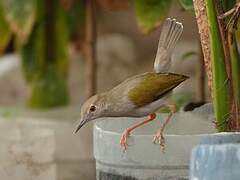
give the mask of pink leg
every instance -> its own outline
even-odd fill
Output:
[[[176,111],[176,105],[168,105],[168,106],[170,110],[171,111],[166,119],[160,128],[157,132],[153,139],[153,143],[154,143],[158,142],[164,151],[165,139],[163,135],[163,132],[166,126],[172,117],[173,115]]]
[[[144,120],[145,121],[139,123],[124,130],[123,134],[122,135],[120,140],[120,144],[124,149],[126,152],[127,146],[127,140],[130,135],[131,132],[135,129],[155,119],[156,118],[156,114],[154,112],[152,115],[151,113],[148,117],[148,119]]]

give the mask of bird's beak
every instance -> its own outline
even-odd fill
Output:
[[[80,122],[80,123],[77,127],[75,131],[76,134],[80,129],[81,127],[85,125],[88,121],[87,119],[82,119]]]

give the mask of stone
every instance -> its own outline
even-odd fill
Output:
[[[215,119],[214,118],[214,114],[213,105],[212,103],[207,103],[199,107],[194,109],[192,112],[194,115],[199,116],[208,121],[211,120]]]
[[[1,179],[8,180],[18,179],[19,180],[57,180],[56,168],[55,159],[55,140],[54,131],[50,129],[42,128],[29,128],[25,126],[19,125],[12,126],[12,122],[5,122],[1,118],[0,129],[1,134],[0,139],[1,143],[0,150],[0,175]]]
[[[21,164],[28,162],[27,164],[34,164],[34,167],[38,168],[55,165],[53,169],[50,168],[48,176],[52,177],[50,172],[54,169],[56,176],[56,180],[76,180],[80,179],[89,180],[95,179],[95,161],[92,154],[92,144],[87,140],[91,138],[92,133],[90,124],[79,133],[74,135],[75,123],[72,121],[61,120],[66,118],[63,114],[71,118],[70,114],[74,117],[74,110],[72,111],[68,110],[67,113],[61,109],[61,114],[58,110],[48,112],[40,118],[37,112],[33,113],[25,112],[18,112],[11,116],[0,118],[0,140],[3,146],[0,146],[0,165],[8,161],[11,162],[16,160],[12,160],[10,152],[14,153],[17,158],[17,161],[21,160]],[[26,165],[17,166],[15,162],[10,164],[6,164],[3,166],[10,170],[10,171],[22,169],[24,172],[29,170],[25,168]],[[47,119],[43,116],[54,116],[59,120]],[[52,133],[51,139],[47,137]],[[27,172],[26,175],[27,176],[32,173]],[[0,175],[4,173],[3,170]],[[54,115],[58,113],[58,116]],[[15,117],[16,114],[18,118]],[[45,179],[49,180],[46,178],[41,178]],[[25,175],[21,176],[25,177]]]

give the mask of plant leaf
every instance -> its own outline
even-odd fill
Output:
[[[55,48],[56,58],[55,62],[58,69],[57,70],[63,77],[64,78],[62,79],[67,78],[68,66],[68,59],[67,48],[69,36],[69,32],[67,26],[67,19],[66,14],[63,8],[60,3],[60,5],[58,5],[57,12],[56,11],[57,15],[55,26],[55,42],[56,46]],[[57,1],[55,0],[55,1],[57,5]]]
[[[170,8],[171,2],[171,0],[146,0],[136,0],[134,4],[135,6],[135,10],[137,22],[138,26],[143,33],[148,33],[161,24],[162,20],[164,20]]]
[[[85,30],[84,25],[85,27],[84,21],[85,23],[85,6],[83,1],[74,1],[73,4],[68,10],[65,14],[66,14],[67,27],[68,29],[71,40],[75,40],[78,38],[76,38],[79,34],[81,30],[81,32]]]
[[[1,2],[0,0],[3,10],[3,12],[9,25],[12,32],[16,35],[19,40],[20,44],[26,42],[32,30],[33,25],[35,21],[36,13],[36,0],[2,0]]]
[[[1,36],[0,41],[0,54],[2,53],[7,46],[9,42],[11,39],[11,33],[9,25],[7,23],[3,14],[2,8],[0,5],[0,38]]]
[[[188,11],[193,11],[194,7],[193,9],[193,0],[179,0],[180,3],[183,8]]]
[[[17,43],[19,47],[20,52],[22,59],[22,63],[23,73],[27,82],[29,83],[30,82],[34,79],[35,74],[39,74],[38,73],[44,65],[44,49],[45,43],[41,41],[44,37],[44,32],[42,27],[38,26],[36,26],[33,30],[29,38],[28,42],[23,45],[24,46],[19,46],[18,41]]]

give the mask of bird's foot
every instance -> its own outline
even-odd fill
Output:
[[[155,144],[159,143],[157,144],[160,144],[162,151],[164,151],[165,143],[165,139],[163,135],[163,131],[161,130],[159,130],[155,135],[153,139],[153,143]]]
[[[120,142],[121,148],[122,146],[125,153],[128,145],[127,142],[127,140],[130,135],[130,129],[126,128],[128,129],[125,129],[121,137]]]
[[[163,132],[166,126],[175,112],[176,112],[176,105],[172,104],[173,105],[166,105],[169,107],[170,111],[171,111],[166,119],[160,128],[157,132],[153,139],[153,142],[154,144],[159,143],[162,150],[164,153],[165,143],[165,139],[163,135]]]

